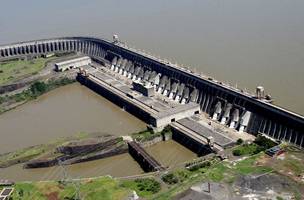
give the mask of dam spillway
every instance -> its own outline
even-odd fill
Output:
[[[226,85],[220,82],[183,68],[166,61],[161,60],[154,57],[130,48],[123,44],[102,39],[86,37],[65,37],[59,38],[23,42],[0,46],[0,61],[13,58],[24,57],[39,56],[43,54],[62,52],[76,52],[90,57],[97,62],[100,62],[112,69],[117,73],[138,81],[144,80],[157,85],[156,91],[161,94],[181,104],[195,103],[199,105],[200,112],[206,113],[215,121],[240,132],[246,132],[255,135],[261,133],[275,139],[288,142],[300,147],[304,147],[304,117],[275,105],[264,99],[259,99],[254,96],[243,91]]]

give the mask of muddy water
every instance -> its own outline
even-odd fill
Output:
[[[98,176],[111,175],[117,177],[135,175],[143,173],[143,171],[137,163],[129,154],[124,154],[116,156],[99,160],[82,163],[66,166],[65,169],[67,173],[69,178],[85,178]],[[23,169],[21,165],[16,165],[11,167],[3,169],[0,168],[0,177],[4,179],[8,179],[18,181],[27,181],[58,180],[62,179],[64,176],[64,172],[63,168],[58,166],[46,168],[34,169]]]
[[[128,134],[145,129],[146,124],[128,113],[123,111],[115,105],[87,88],[77,83],[76,84],[68,85],[52,91],[40,97],[36,100],[32,101],[4,114],[0,115],[0,152],[2,153],[33,145],[44,143],[63,137],[74,135],[80,132],[107,134],[121,135]]]
[[[118,34],[120,39],[137,48],[144,49],[162,57],[168,58],[181,64],[190,65],[196,70],[212,76],[219,80],[253,91],[257,85],[264,85],[266,92],[274,97],[276,103],[304,115],[304,94],[303,90],[304,82],[304,25],[304,0],[285,1],[281,0],[255,0],[251,1],[237,0],[228,1],[222,0],[184,0],[166,1],[162,0],[146,1],[139,0],[129,1],[106,1],[94,0],[90,1],[68,0],[39,1],[35,0],[21,1],[3,1],[0,10],[0,43],[5,43],[35,39],[70,35],[74,36],[79,35],[111,38],[113,34]]]
[[[144,123],[92,91],[87,88],[77,83],[71,85],[65,86],[55,90],[40,97],[36,100],[23,105],[16,109],[0,115],[0,153],[12,151],[21,148],[42,143],[46,143],[61,137],[70,136],[80,132],[96,133],[101,135],[106,134],[124,135],[145,129]],[[83,163],[67,166],[66,169],[70,177],[77,178],[110,175],[117,177],[135,175],[143,173],[140,167],[129,154],[123,154],[114,157]],[[159,162],[165,166],[174,166],[187,160],[194,158],[195,154],[174,141],[162,142],[147,148],[147,151],[153,155]],[[62,168],[57,166],[48,168],[36,169],[23,169],[21,165],[16,165],[11,167],[0,170],[0,178],[9,179],[17,181],[38,180],[57,180],[62,178],[63,174]]]
[[[187,161],[188,161],[197,157],[197,155],[185,147],[178,143],[172,140],[168,140],[170,141],[166,141],[158,143],[152,146],[148,147],[145,148],[147,152],[151,155],[161,164],[166,167],[175,167],[180,165]]]
[[[117,177],[122,177],[143,174],[144,172],[137,163],[129,154],[125,153],[125,154],[115,156],[99,160],[82,163],[66,166],[65,169],[70,179],[71,178],[83,178],[99,176],[109,175]],[[165,167],[175,167],[180,165],[186,161],[198,157],[194,153],[184,147],[176,142],[172,140],[171,141],[161,142],[154,145],[146,148],[147,152],[149,153],[158,161]],[[18,181],[25,181],[60,180],[64,176],[64,172],[63,168],[58,166],[46,168],[34,169],[23,169],[21,165],[16,165],[11,167],[3,169],[0,168],[0,177],[4,179],[8,179]]]

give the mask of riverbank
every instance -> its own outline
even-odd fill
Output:
[[[69,138],[63,138],[47,144],[43,144],[22,149],[17,151],[4,154],[0,156],[0,168],[4,168],[23,163],[24,168],[36,168],[49,167],[60,164],[72,164],[94,160],[112,156],[128,152],[127,145],[122,139],[122,137],[109,136],[103,136],[93,137],[88,134],[83,133]]]
[[[97,196],[103,195],[104,199],[126,199],[135,195],[145,199],[165,200],[166,199],[190,199],[197,200],[207,198],[211,198],[237,200],[244,198],[249,195],[253,195],[259,197],[269,197],[300,200],[304,191],[304,170],[301,166],[304,159],[302,150],[284,144],[280,146],[285,153],[272,157],[264,153],[264,148],[275,145],[264,138],[257,138],[255,142],[250,144],[239,142],[239,146],[227,150],[228,159],[223,160],[217,155],[212,154],[189,161],[181,164],[177,167],[169,167],[165,172],[159,173],[155,173],[141,174],[134,176],[115,178],[107,176],[103,177],[83,178],[74,180],[33,182],[16,182],[15,190],[11,199],[29,199],[33,198],[38,199],[72,199],[76,197],[75,184],[79,186],[79,195],[86,199],[96,199]],[[86,134],[79,134],[77,140],[60,141],[54,146],[59,152],[68,155],[72,155],[76,152],[88,153],[93,152],[84,150],[94,146],[94,149],[98,149],[100,144],[95,137],[90,137]],[[151,145],[148,142],[152,141],[156,143],[157,139],[170,134],[170,129],[166,128],[165,132],[155,133],[149,130],[139,132],[131,135],[134,140],[141,141],[142,145],[146,144]],[[102,140],[115,147],[123,142],[121,138],[115,142],[111,142],[114,137],[108,136],[102,136],[109,139]],[[42,150],[38,147],[28,151],[34,154]],[[242,155],[235,155],[235,150],[240,150]],[[209,184],[211,188],[211,192],[208,191]],[[31,154],[24,152],[25,156]],[[79,158],[84,158],[84,154]]]
[[[38,81],[30,85],[29,88],[24,90],[19,93],[8,95],[4,95],[0,96],[0,114],[1,114],[17,107],[31,100],[35,99],[39,96],[62,86],[70,84],[75,82],[76,80],[72,78],[64,77],[60,76],[60,77],[53,78],[46,81]]]
[[[81,133],[72,137],[62,138],[49,143],[37,145],[0,155],[0,168],[5,168],[17,164],[24,163],[24,168],[32,168],[49,167],[60,164],[72,164],[100,159],[128,152],[127,141],[124,141],[122,137],[108,135],[102,136],[92,136],[91,134]],[[150,130],[140,131],[131,135],[131,137],[139,142],[144,147],[150,146],[169,138],[171,134],[171,129],[167,128],[157,134]]]
[[[58,73],[54,72],[54,68],[53,64],[58,58],[70,56],[74,54],[55,54],[48,57],[23,57],[2,61],[0,63],[0,114],[7,111],[15,108],[31,100],[36,98],[41,95],[54,89],[74,82],[76,74],[76,71],[71,71],[62,73]]]
[[[72,52],[70,53],[58,53],[46,55],[44,56],[40,55],[30,56],[31,55],[25,56],[21,56],[17,58],[13,58],[5,60],[0,61],[0,94],[3,95],[3,94],[18,93],[26,89],[33,83],[36,81],[44,81],[48,79],[53,78],[61,75],[54,71],[54,63],[59,59],[63,57],[68,58],[76,54]]]
[[[84,133],[80,133],[74,136],[65,138],[61,138],[46,144],[42,144],[28,147],[11,152],[3,154],[0,155],[0,168],[4,168],[9,167],[16,164],[24,163],[43,155],[44,154],[49,154],[53,152],[58,146],[63,145],[68,142],[72,140],[80,140],[88,137],[88,134]]]
[[[196,162],[200,166],[193,168],[185,167],[194,162],[188,163],[178,169],[170,170],[165,173],[157,173],[145,174],[121,178],[114,178],[109,176],[60,181],[28,182],[22,182],[16,183],[12,199],[36,199],[40,200],[53,199],[74,199],[78,194],[81,198],[88,199],[98,199],[102,196],[104,200],[111,199],[118,200],[131,198],[137,195],[144,199],[158,200],[181,199],[185,200],[190,199],[196,200],[205,199],[232,200],[248,199],[250,197],[266,197],[270,199],[293,199],[300,200],[303,198],[304,186],[303,182],[292,180],[279,170],[277,167],[286,165],[291,162],[289,159],[303,159],[298,152],[286,149],[285,155],[288,159],[272,158],[262,152],[251,156],[246,156],[233,161],[229,159],[222,161],[216,157],[212,156],[197,159]],[[288,168],[289,174],[297,172],[295,168]],[[276,164],[268,165],[275,160]],[[210,193],[208,190],[208,184],[210,187]],[[75,191],[78,187],[78,193]]]

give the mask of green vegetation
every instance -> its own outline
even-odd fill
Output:
[[[137,141],[143,142],[153,140],[153,139],[158,137],[172,134],[170,126],[166,126],[161,132],[156,132],[156,134],[153,130],[149,129],[132,134],[132,138]]]
[[[66,182],[61,182],[51,181],[47,182],[25,183],[17,183],[15,186],[15,190],[11,198],[13,200],[33,200],[31,199],[40,200],[56,199],[77,200],[76,185],[80,186],[79,187],[79,196],[81,199],[92,200],[120,200],[126,198],[134,190],[141,196],[146,197],[150,197],[154,194],[160,191],[161,188],[160,183],[151,178],[138,179],[134,180],[125,181],[121,182],[110,177],[103,177],[101,178],[84,180],[76,183]]]
[[[166,134],[172,134],[172,131],[171,126],[167,125],[161,132],[161,134],[165,135]]]
[[[206,169],[202,171],[207,179],[212,181],[219,182],[223,180],[224,180],[225,176],[229,170],[231,174],[231,172],[227,166],[223,163],[219,163],[217,164],[209,170],[206,170]]]
[[[35,184],[25,183],[18,183],[14,186],[15,190],[11,197],[11,199],[16,200],[28,200],[32,199],[32,197],[39,200],[41,199],[42,200],[46,199],[39,190],[39,189]]]
[[[141,131],[132,135],[132,138],[137,141],[143,142],[152,140],[157,137],[160,137],[161,136],[161,132],[155,133],[154,134],[153,130],[143,130],[145,131]]]
[[[236,143],[238,145],[242,144],[244,142],[243,139],[239,138]]]
[[[61,138],[54,141],[48,143],[29,147],[18,150],[13,152],[7,153],[0,155],[0,167],[7,167],[15,164],[22,163],[26,162],[30,160],[41,156],[46,154],[48,155],[47,157],[49,158],[53,156],[57,156],[54,149],[59,146],[66,144],[71,140],[78,140],[83,139],[88,137],[88,134],[84,133],[80,133],[76,135],[68,138]]]
[[[183,169],[181,169],[164,175],[160,178],[164,181],[164,182],[170,185],[172,185],[186,181],[189,177],[191,173],[187,170]]]
[[[253,155],[260,152],[261,151],[263,150],[256,144],[254,143],[250,144],[244,144],[235,148],[232,153],[233,153],[234,156],[251,155]]]
[[[80,196],[84,199],[126,199],[134,189],[139,196],[146,199],[163,200],[171,199],[177,194],[186,190],[191,186],[199,182],[204,181],[222,182],[230,184],[234,182],[235,178],[239,176],[252,174],[254,175],[273,172],[273,168],[261,164],[260,161],[268,157],[262,152],[242,160],[233,162],[225,161],[221,161],[216,158],[211,158],[208,160],[204,160],[204,163],[209,163],[203,165],[198,161],[200,168],[195,170],[185,169],[176,169],[160,177],[167,186],[161,186],[160,183],[153,178],[146,178],[131,180],[118,180],[106,177],[89,180],[84,180],[79,182],[80,188]],[[18,183],[12,199],[35,199],[39,200],[56,199],[76,199],[75,187],[76,186],[70,183],[58,182],[31,183]],[[294,193],[298,195],[296,199],[301,199],[301,194]]]
[[[12,83],[13,82],[29,76],[33,75],[37,73],[42,69],[43,69],[47,62],[53,58],[36,58],[38,59],[28,60],[18,60],[18,59],[6,61],[0,63],[0,85]]]
[[[204,162],[199,162],[199,163],[192,165],[186,168],[190,169],[188,170],[191,171],[196,171],[202,168],[210,167],[211,166],[211,162],[209,161],[202,161]]]
[[[271,160],[268,164],[276,170],[279,171],[281,171],[282,174],[289,174],[289,176],[294,178],[295,179],[301,179],[301,178],[304,174],[304,169],[303,164],[304,156],[303,152],[299,151],[294,151],[292,147],[288,146],[287,147],[283,147],[283,148],[286,152],[281,157],[281,159],[277,159]]]
[[[59,182],[51,181],[49,182],[25,183],[20,183],[16,184],[14,192],[12,196],[12,200],[30,200],[34,199],[37,200],[60,199],[65,199],[76,200],[76,188],[74,184],[70,183],[66,183],[64,184]],[[130,189],[121,187],[119,186],[119,182],[111,178],[107,177],[97,179],[80,182],[80,198],[88,200],[120,200],[127,196],[130,192]]]
[[[175,184],[179,182],[177,175],[176,177],[174,173],[170,173],[168,174],[164,174],[166,175],[162,176],[162,180],[166,183],[172,185],[170,184]]]
[[[154,137],[155,134],[154,133],[152,130],[147,129],[133,134],[132,133],[132,138],[135,140],[140,141],[147,140],[152,137]]]
[[[202,181],[207,181],[224,182],[229,184],[232,183],[237,176],[247,174],[256,174],[268,172],[272,172],[272,168],[258,165],[256,163],[259,158],[265,154],[262,153],[255,155],[241,161],[236,162],[236,164],[233,164],[226,161],[220,161],[212,157],[209,161],[201,161],[209,164],[203,164],[199,163],[192,166],[201,166],[198,168],[192,168],[188,166],[188,170],[182,170],[187,174],[183,180],[184,181],[179,181],[179,177],[177,171],[170,172],[166,178],[166,182],[164,179],[164,175],[162,178],[167,184],[171,186],[169,189],[163,192],[159,193],[152,199],[159,200],[171,199],[173,197],[177,194],[186,190],[192,185]]]
[[[284,168],[289,169],[294,173],[294,175],[299,177],[304,174],[304,169],[302,160],[298,160],[293,158],[288,157],[283,164],[283,166]]]
[[[239,174],[245,175],[250,174],[256,174],[270,172],[272,171],[272,168],[265,166],[260,166],[256,164],[257,159],[261,157],[261,155],[265,155],[261,153],[256,155],[255,155],[241,161],[236,163],[233,167],[232,169]]]
[[[67,78],[60,78],[62,79],[47,81],[49,82],[40,82],[38,81],[31,85],[30,90],[30,97],[32,98],[36,98],[44,93],[48,92],[49,91],[59,87],[62,86],[75,82],[75,80]]]
[[[16,94],[8,96],[0,96],[0,104],[7,102],[13,103],[26,102],[30,100],[34,99],[43,94],[49,91],[59,87],[62,86],[75,82],[76,81],[71,79],[65,78],[60,78],[62,79],[55,80],[51,80],[47,82],[44,82],[38,81],[32,84],[29,89],[23,91],[23,92]],[[2,109],[2,112],[6,111],[4,110],[6,109]],[[1,108],[0,110],[1,112]]]
[[[123,183],[121,185],[122,187],[129,188],[136,191],[138,195],[144,197],[148,197],[159,192],[161,188],[160,183],[155,180],[156,179],[150,178],[144,178],[142,179],[137,179],[133,181],[134,180],[123,181]]]
[[[37,146],[31,147],[23,149],[11,153],[3,154],[5,155],[0,155],[0,167],[6,167],[19,163],[25,162],[34,158],[40,155],[45,152],[46,147],[43,146],[45,145],[39,145]]]
[[[255,143],[248,144],[244,144],[235,148],[232,152],[234,156],[251,155],[253,155],[270,148],[278,144],[276,144],[276,143],[267,138],[263,136],[259,135],[260,136],[257,136],[254,142]],[[238,140],[238,141],[236,142],[241,144],[242,142]]]
[[[260,146],[265,150],[275,146],[278,145],[275,142],[261,135],[258,135],[255,140],[254,143],[255,143]]]

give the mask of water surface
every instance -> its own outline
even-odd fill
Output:
[[[3,153],[25,147],[48,142],[63,137],[68,137],[80,132],[94,133],[100,135],[106,134],[125,135],[145,129],[146,125],[144,123],[94,92],[78,83],[66,86],[54,90],[36,99],[0,116],[0,125],[1,129],[0,136],[0,152]],[[117,177],[121,177],[142,174],[143,171],[138,164],[128,153],[99,160],[82,163],[66,166],[65,168],[70,178],[80,178],[109,175]],[[0,178],[20,181],[59,180],[63,178],[64,173],[63,168],[58,166],[46,168],[34,169],[23,169],[23,165],[19,164],[3,169],[0,168]],[[174,141],[167,141],[148,147],[147,150],[153,156],[163,165],[167,167],[173,167],[179,164],[196,157],[194,153]]]
[[[123,41],[137,47],[185,65],[193,66],[196,70],[212,76],[217,79],[254,92],[257,85],[263,85],[266,91],[274,97],[276,103],[291,110],[304,114],[304,25],[304,0],[254,0],[250,1],[240,0],[173,0],[156,0],[152,1],[142,0],[125,1],[121,0],[92,0],[88,1],[78,0],[57,0],[49,1],[31,0],[25,1],[11,0],[2,2],[0,9],[0,43],[5,43],[50,37],[84,35],[102,37],[111,39],[113,33],[117,33]]]
[[[109,175],[117,177],[122,177],[141,174],[144,173],[138,164],[129,154],[125,153],[120,155],[115,156],[98,160],[75,164],[62,167],[58,166],[50,167],[46,168],[28,169],[23,169],[23,164],[16,165],[6,168],[0,169],[0,177],[3,179],[7,179],[17,181],[35,181],[56,180],[60,180],[67,176],[66,178],[87,178],[92,177]],[[67,175],[63,174],[66,173]]]
[[[39,144],[47,143],[62,137],[71,136],[81,132],[102,134],[123,135],[130,134],[145,129],[145,123],[126,112],[117,106],[79,83],[75,83],[52,91],[15,109],[0,115],[0,153],[7,152],[26,147]]]
[[[156,144],[152,146],[146,147],[145,150],[157,160],[162,166],[167,167],[172,167],[183,166],[184,163],[191,160],[195,158],[197,158],[197,154],[196,154],[188,149],[182,145],[173,140],[168,140],[170,141],[164,141]]]

